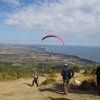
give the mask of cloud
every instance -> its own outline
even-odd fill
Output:
[[[19,0],[0,0],[3,2],[16,5],[20,5]]]
[[[29,5],[22,7],[24,8],[19,9],[13,13],[9,13],[9,16],[7,20],[6,18],[5,24],[11,27],[23,29],[32,30],[35,32],[47,34],[53,33],[54,34],[65,34],[63,35],[70,34],[75,35],[79,37],[89,37],[94,36],[94,35],[98,37],[100,32],[100,9],[99,4],[100,6],[100,0],[90,0],[92,1],[84,0],[61,0],[49,2],[50,1],[48,0],[48,2],[36,2]],[[13,0],[17,2],[19,1],[15,0]],[[9,0],[4,0],[7,1],[11,1]]]

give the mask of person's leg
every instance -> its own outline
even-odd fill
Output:
[[[100,85],[98,85],[98,96],[100,96]]]
[[[35,82],[38,88],[38,83],[36,78],[35,81]]]
[[[69,80],[67,80],[67,90],[69,90]]]
[[[68,81],[66,80],[63,81],[64,92],[67,96],[68,93]]]

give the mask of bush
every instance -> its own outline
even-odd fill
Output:
[[[80,72],[81,68],[80,70],[80,67],[76,66],[74,66],[72,67],[75,72]]]
[[[91,72],[91,74],[95,74],[96,73],[96,69],[94,68]]]
[[[0,80],[3,80],[3,77],[1,72],[0,75]]]
[[[85,69],[84,75],[88,76],[87,75],[89,74],[89,70],[87,69]]]
[[[55,72],[51,74],[50,73],[49,77],[56,77],[56,73]]]
[[[17,73],[13,71],[10,73],[10,77],[11,76],[15,78],[17,78]]]
[[[17,78],[26,78],[27,77],[25,73],[17,73]]]
[[[9,77],[8,73],[3,72],[2,76],[3,78],[3,80],[9,80],[10,79],[10,75]]]
[[[48,78],[43,82],[42,81],[42,85],[45,85],[50,84],[56,82],[56,80],[54,78],[50,77]]]

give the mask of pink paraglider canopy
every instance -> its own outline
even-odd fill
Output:
[[[48,35],[44,37],[43,36],[42,41],[46,38],[53,37],[60,39],[60,40],[63,44],[64,46],[64,41],[62,40],[63,39],[58,36],[52,35]]]

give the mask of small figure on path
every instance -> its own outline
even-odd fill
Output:
[[[69,81],[74,75],[74,71],[71,69],[73,68],[71,68],[66,64],[65,64],[63,69],[62,70],[61,75],[63,78],[63,82],[64,94],[67,95],[68,93]]]
[[[38,88],[38,81],[37,83],[38,79],[38,74],[35,69],[34,71],[33,69],[34,74],[34,78],[32,82],[32,86],[34,86],[34,82],[37,86]]]

